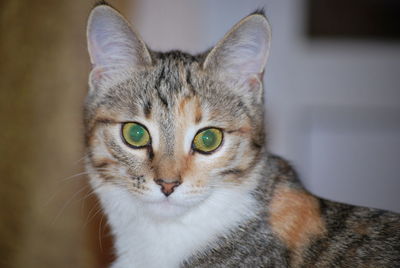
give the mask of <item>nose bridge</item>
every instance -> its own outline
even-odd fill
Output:
[[[175,134],[176,128],[175,123],[175,119],[171,113],[167,111],[165,107],[162,108],[164,109],[159,109],[158,113],[158,124],[160,137],[159,142],[160,142],[159,146],[160,152],[161,154],[170,155],[174,154],[175,148]]]
[[[154,164],[155,171],[155,179],[162,179],[167,181],[172,181],[181,180],[182,157],[181,146],[183,137],[181,133],[180,122],[176,109],[177,105],[174,105],[174,107],[171,107],[171,111],[159,110],[160,113],[159,118],[160,140],[158,149],[158,153],[156,153]]]
[[[167,180],[176,180],[180,179],[180,169],[179,164],[175,156],[173,155],[166,155],[164,154],[158,159],[156,169],[156,178],[161,178]]]

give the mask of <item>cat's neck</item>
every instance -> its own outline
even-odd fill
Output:
[[[199,252],[210,246],[219,236],[228,234],[230,230],[242,222],[254,217],[258,207],[251,192],[257,185],[260,166],[250,175],[254,177],[254,183],[234,190],[219,190],[215,192],[199,206],[192,209],[178,218],[166,220],[157,220],[146,215],[137,201],[127,192],[114,186],[106,186],[98,188],[97,192],[107,215],[115,237],[115,244],[117,260],[112,267],[178,267],[180,263],[192,255]]]

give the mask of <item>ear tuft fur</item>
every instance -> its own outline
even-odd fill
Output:
[[[255,10],[255,11],[250,14],[249,13],[249,17],[251,15],[261,15],[265,17],[266,17],[265,13],[265,9],[266,8],[262,7]]]
[[[103,0],[100,0],[96,1],[96,2],[93,7],[94,8],[98,6],[103,5],[110,6],[111,8],[111,6],[107,1]]]

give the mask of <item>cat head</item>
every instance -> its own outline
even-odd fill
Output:
[[[105,4],[94,8],[89,18],[87,31],[88,45],[92,68],[89,80],[89,90],[85,107],[86,142],[89,153],[87,159],[87,168],[90,172],[92,184],[99,188],[117,189],[129,195],[132,202],[140,203],[142,208],[150,215],[163,217],[178,216],[196,207],[216,193],[228,193],[241,191],[255,184],[253,173],[265,147],[262,74],[268,57],[270,41],[270,26],[264,15],[257,13],[247,16],[234,26],[216,46],[205,53],[195,56],[177,51],[162,53],[152,51],[147,47],[138,34],[118,12]]]

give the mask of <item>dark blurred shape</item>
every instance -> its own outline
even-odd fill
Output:
[[[308,33],[311,38],[319,38],[323,37],[336,38],[353,38],[390,39],[400,40],[400,1],[396,0],[308,0]]]

